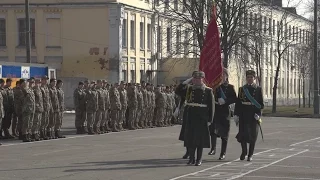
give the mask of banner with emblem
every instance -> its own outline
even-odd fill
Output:
[[[0,78],[2,78],[2,65],[0,65]]]
[[[221,54],[219,31],[216,19],[216,7],[214,2],[212,9],[212,16],[207,28],[205,39],[200,55],[200,59],[199,70],[203,71],[205,74],[205,82],[207,86],[216,89],[222,81],[223,69]]]
[[[29,79],[30,77],[30,67],[26,66],[21,66],[21,78],[24,79]]]

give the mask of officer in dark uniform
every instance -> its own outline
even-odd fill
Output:
[[[199,71],[195,71],[192,73],[192,77],[188,79],[182,83],[178,85],[178,86],[175,90],[175,94],[179,96],[180,98],[180,108],[179,106],[180,112],[183,112],[182,125],[179,137],[179,140],[184,141],[184,136],[186,121],[184,120],[185,118],[185,111],[186,113],[185,106],[185,101],[187,90],[187,89],[191,84],[192,86],[192,82],[193,76]],[[189,157],[189,150],[186,146],[186,152],[184,156],[183,155],[183,159],[188,159]]]
[[[185,147],[189,148],[189,153],[190,155],[188,165],[195,164],[196,166],[200,166],[202,162],[202,156],[203,148],[210,148],[210,136],[209,127],[213,121],[215,107],[214,100],[213,90],[205,85],[203,82],[204,76],[205,78],[205,73],[201,71],[193,74],[192,85],[188,86],[186,96],[186,105],[184,121],[185,121],[184,143]],[[197,150],[197,158],[195,161],[195,153]]]
[[[259,126],[261,121],[262,110],[264,107],[262,91],[261,87],[257,86],[254,82],[256,77],[256,73],[252,70],[248,70],[246,73],[246,78],[247,84],[239,88],[238,99],[235,106],[235,114],[234,119],[237,125],[239,125],[239,131],[236,137],[237,141],[241,144],[242,149],[242,153],[239,160],[244,160],[248,154],[247,161],[251,161],[254,151],[255,145],[257,138],[259,130]],[[249,154],[247,151],[247,142],[249,145]]]
[[[220,155],[219,160],[221,160],[225,159],[225,157],[230,128],[231,111],[230,106],[231,104],[236,103],[237,98],[235,90],[233,85],[229,84],[228,79],[228,73],[227,69],[224,69],[223,78],[223,82],[215,91],[215,113],[214,120],[210,127],[211,143],[211,150],[208,155],[215,155],[217,137],[221,137],[222,142],[221,147],[221,151]]]

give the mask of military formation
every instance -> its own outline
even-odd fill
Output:
[[[17,80],[15,88],[11,88],[12,83],[12,79],[8,78],[5,83],[4,79],[0,79],[0,122],[1,128],[0,135],[0,139],[14,139],[16,137],[24,142],[28,142],[45,140],[61,138],[65,138],[60,131],[63,119],[63,113],[65,108],[64,103],[64,93],[62,89],[63,84],[62,80],[50,79],[46,75],[39,79],[34,78]],[[10,134],[10,126],[11,130],[12,134]]]
[[[176,108],[177,97],[174,92],[175,86],[164,86],[160,85],[156,87],[152,84],[144,82],[138,83],[127,83],[123,82],[111,84],[104,80],[90,81],[88,80],[83,82],[79,82],[78,86],[74,91],[74,103],[76,116],[75,117],[75,126],[77,130],[77,134],[87,134],[91,135],[111,132],[115,132],[145,128],[161,127],[170,126],[179,122],[173,116],[174,109]]]

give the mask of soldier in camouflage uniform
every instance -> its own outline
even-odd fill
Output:
[[[6,139],[10,139],[15,138],[9,132],[10,127],[12,122],[12,118],[14,110],[14,95],[13,91],[11,87],[12,79],[8,78],[6,81],[6,85],[4,87],[5,95],[3,104],[4,108],[5,114],[2,124],[2,128],[4,132],[5,138]]]
[[[147,106],[145,106],[147,114],[146,116],[146,120],[147,126],[152,128],[153,126],[153,122],[151,121],[153,121],[152,117],[153,117],[152,109],[154,108],[152,108],[153,102],[152,104],[152,99],[151,84],[147,83],[147,88],[146,86],[147,94],[147,104],[148,102]]]
[[[22,110],[22,115],[23,121],[22,130],[23,142],[30,142],[35,140],[31,138],[31,129],[33,125],[33,121],[35,110],[35,96],[33,92],[34,81],[33,79],[29,79],[29,82],[27,82],[23,79],[20,80],[20,81],[23,88],[24,96],[24,100]]]
[[[40,128],[40,137],[44,139],[45,140],[51,139],[51,136],[47,129],[49,125],[49,118],[50,112],[52,108],[50,93],[48,85],[48,79],[50,79],[46,76],[43,76],[41,79],[41,89],[43,100],[43,111],[41,119]]]
[[[103,85],[102,80],[97,80],[97,85],[96,89],[98,100],[98,107],[96,113],[96,115],[93,127],[94,132],[97,134],[105,133],[105,131],[101,131],[100,128],[101,123],[102,119],[102,116],[105,111],[105,93],[103,89],[102,88]]]
[[[110,119],[110,102],[109,89],[107,87],[107,81],[105,80],[103,80],[103,89],[105,96],[105,111],[103,113],[101,124],[101,131],[107,132],[111,131],[111,128],[109,127]]]
[[[7,98],[6,93],[4,86],[5,86],[5,81],[2,79],[0,79],[0,93],[2,94],[3,100],[3,106],[5,105],[6,99]],[[2,123],[0,125],[1,126],[0,131],[0,139],[4,139],[3,135],[2,134],[3,128],[2,130],[3,122],[3,117],[1,120]],[[6,114],[2,115],[5,116],[5,115]]]
[[[145,106],[143,97],[142,88],[140,84],[138,84],[137,87],[137,110],[135,124],[135,128],[139,128],[138,129],[142,128],[141,125],[143,109]]]
[[[118,125],[120,121],[120,115],[121,107],[120,94],[118,90],[119,84],[117,83],[115,83],[113,87],[110,88],[110,93],[109,93],[111,105],[111,119],[112,131],[115,132],[119,132],[120,130],[118,126]]]
[[[18,123],[19,121],[22,122],[21,119],[21,108],[23,101],[23,97],[22,92],[20,86],[20,81],[18,81],[17,80],[16,85],[13,89],[14,95],[14,111],[12,125],[12,135],[17,137],[19,134]]]
[[[56,122],[59,118],[60,106],[58,97],[58,93],[56,87],[56,79],[50,79],[49,89],[49,93],[51,102],[51,108],[49,116],[49,124],[47,128],[47,136],[53,138],[51,139],[56,139],[59,138],[55,136],[55,128]]]
[[[78,86],[74,91],[73,95],[75,110],[75,126],[77,130],[77,134],[85,134],[84,127],[84,122],[86,118],[85,115],[86,117],[85,108],[86,110],[85,92],[83,86],[84,88],[84,84],[83,82],[79,82]]]
[[[140,123],[139,125],[143,128],[147,128],[147,121],[146,123],[147,116],[146,118],[147,114],[147,108],[146,108],[148,105],[148,99],[146,87],[146,84],[143,80],[141,86],[142,86],[141,90],[143,97],[144,106],[142,110],[141,111],[141,118]]]
[[[129,130],[133,130],[137,128],[136,127],[138,128],[136,122],[137,113],[138,103],[137,90],[135,85],[129,83],[128,86],[127,94],[128,98],[128,109],[129,113],[128,122],[128,126]]]
[[[98,95],[96,89],[96,82],[94,81],[91,82],[91,87],[86,90],[86,106],[87,120],[88,134],[91,135],[95,134],[94,130],[93,129],[93,125],[95,121],[96,113],[96,112],[98,108]]]
[[[162,127],[164,126],[165,112],[166,100],[164,94],[161,92],[162,90],[161,86],[158,86],[155,91],[156,99],[156,117],[157,127]]]
[[[38,141],[42,140],[42,137],[41,139],[39,133],[41,123],[41,119],[43,111],[43,98],[42,93],[40,87],[40,79],[36,79],[35,84],[34,88],[33,86],[33,90],[35,97],[35,111],[33,123],[31,132],[32,134],[31,139],[35,139],[33,140]]]
[[[118,128],[119,126],[120,130],[124,130],[123,125],[125,123],[126,119],[126,113],[128,105],[127,89],[126,91],[125,86],[125,85],[124,81],[121,81],[120,86],[118,90],[120,95],[121,108],[120,115],[120,121],[118,125]]]
[[[63,120],[63,116],[65,109],[64,96],[64,92],[62,88],[63,84],[62,80],[58,80],[57,83],[56,87],[57,91],[58,100],[59,106],[58,115],[57,119],[55,123],[55,137],[60,138],[65,138],[65,136],[61,135],[61,128]]]
[[[87,92],[87,91],[91,89],[91,85],[89,80],[85,80],[84,83],[84,91],[85,97]],[[85,109],[85,113],[84,128],[83,126],[84,133],[88,133],[87,120],[87,112]],[[85,102],[86,104],[88,103],[86,102]]]
[[[1,92],[0,94],[0,130],[2,127],[1,128],[2,123],[2,119],[4,118],[5,111],[4,113],[3,101],[3,97]],[[4,82],[2,78],[1,80],[0,78],[0,83],[1,81],[2,80]],[[0,145],[2,145],[1,142]]]

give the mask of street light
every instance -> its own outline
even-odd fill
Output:
[[[318,73],[318,35],[317,29],[318,22],[317,24],[318,18],[318,0],[314,0],[314,115],[319,115],[319,90]]]

